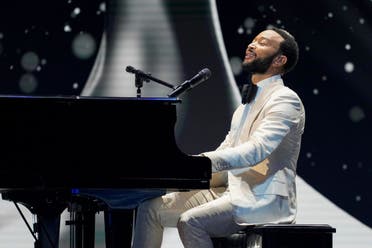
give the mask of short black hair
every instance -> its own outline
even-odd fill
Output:
[[[289,33],[289,32],[283,29],[275,27],[271,27],[270,30],[272,30],[279,34],[284,40],[280,44],[279,52],[286,56],[287,57],[287,61],[283,68],[284,69],[283,74],[287,73],[293,69],[296,65],[298,61],[299,55],[299,48],[297,42],[294,37],[294,36]]]

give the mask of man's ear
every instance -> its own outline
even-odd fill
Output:
[[[287,61],[287,57],[284,55],[278,55],[278,56],[274,58],[274,66],[279,67],[283,66]]]

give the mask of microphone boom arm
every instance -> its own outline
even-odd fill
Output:
[[[162,80],[156,78],[152,76],[150,75],[152,74],[143,74],[145,75],[141,75],[151,80],[160,84],[168,87],[172,89],[173,89],[177,88],[173,85]]]
[[[152,76],[151,75],[150,73],[146,73],[131,66],[127,66],[126,69],[127,72],[136,74],[135,75],[135,84],[137,88],[137,97],[141,97],[141,89],[140,89],[143,85],[143,81],[149,82],[151,80],[168,87],[174,90],[169,94],[168,93],[168,97],[176,97],[194,87],[198,85],[202,82],[206,80],[211,76],[211,71],[207,68],[203,69],[192,78],[189,80],[187,80],[181,84],[177,86],[177,87],[173,85],[162,80],[156,78]]]
[[[135,84],[137,88],[137,97],[140,97],[141,95],[141,91],[140,89],[143,85],[143,81],[148,82],[151,80],[160,84],[168,87],[174,90],[176,87],[173,85],[164,81],[154,77],[149,73],[144,73],[143,71],[135,69],[135,68],[131,66],[127,66],[126,69],[127,72],[136,74],[135,75]]]

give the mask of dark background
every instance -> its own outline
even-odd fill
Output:
[[[372,216],[369,212],[372,207],[370,192],[372,185],[371,144],[372,68],[372,1],[367,0],[361,1],[332,0],[320,1],[270,1],[266,0],[238,1],[230,1],[218,0],[217,5],[223,34],[228,56],[232,61],[242,59],[247,45],[257,33],[271,25],[285,28],[296,37],[300,47],[300,58],[297,68],[284,77],[287,85],[296,91],[303,100],[306,110],[306,127],[303,139],[303,145],[298,164],[298,174],[305,180],[332,201],[365,224],[372,227]],[[87,58],[78,57],[71,48],[74,38],[83,33],[91,35],[98,44],[104,28],[104,11],[100,12],[100,5],[103,1],[16,1],[3,2],[0,11],[0,94],[57,95],[79,95],[94,63],[97,49]],[[22,57],[30,51],[37,56],[36,62],[29,58],[29,64],[22,64]],[[234,75],[239,87],[245,82],[246,76],[237,71]],[[77,7],[82,11],[75,16],[71,14]],[[72,29],[66,31],[66,25]],[[26,80],[21,78],[27,74]]]
[[[72,47],[75,38],[82,34],[86,34],[98,41],[102,34],[104,26],[104,12],[97,12],[102,1],[93,0],[89,1],[57,1],[37,0],[33,1],[15,0],[1,4],[0,13],[0,94],[9,94],[50,95],[79,95],[89,74],[96,57],[97,49],[88,57],[79,57]],[[32,67],[34,55],[29,60],[30,66],[24,66],[21,59],[30,52],[38,57],[38,68]],[[22,76],[29,75],[29,80],[22,81]],[[74,14],[74,9],[79,10],[79,14]]]

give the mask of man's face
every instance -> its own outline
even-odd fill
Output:
[[[247,72],[262,74],[266,73],[272,64],[273,59],[279,54],[279,50],[280,44],[283,40],[283,39],[279,34],[274,31],[270,30],[265,30],[256,36],[252,42],[247,47],[243,63],[242,62],[243,70]]]

